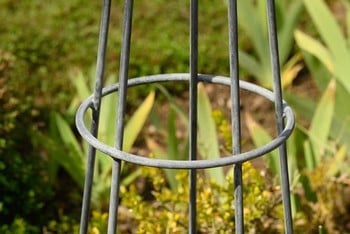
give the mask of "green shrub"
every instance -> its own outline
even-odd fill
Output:
[[[11,223],[16,217],[20,217],[34,224],[39,224],[43,222],[46,217],[41,215],[50,205],[49,204],[53,196],[52,189],[50,185],[45,177],[44,172],[43,165],[38,155],[31,155],[29,154],[24,157],[21,155],[26,153],[7,150],[1,150],[0,167],[0,220],[0,224]],[[22,144],[23,150],[27,149],[29,151],[25,138],[16,143]]]
[[[318,226],[322,226],[326,233],[332,233],[336,234],[341,233],[349,233],[350,229],[349,223],[350,217],[350,202],[348,194],[349,192],[349,173],[341,173],[331,177],[329,175],[334,168],[335,161],[340,159],[329,159],[323,161],[313,170],[305,170],[304,172],[309,181],[311,189],[315,194],[317,198],[317,202],[313,202],[305,195],[302,194],[307,193],[299,187],[296,188],[295,192],[300,195],[300,210],[304,217],[305,218],[299,220],[296,224],[301,224],[298,228],[306,233],[317,233]],[[348,164],[348,162],[337,161],[341,164]]]
[[[79,61],[78,57],[85,57],[80,54],[76,57],[76,53],[72,53],[70,46],[78,38],[73,34],[74,38],[66,38],[79,26],[75,24],[65,27],[61,17],[73,10],[73,5],[69,6],[65,3],[60,5],[44,5],[39,1],[24,1],[19,4],[12,1],[0,1],[0,13],[3,17],[0,26],[2,30],[2,39],[0,43],[0,175],[0,224],[6,226],[13,224],[9,231],[16,227],[18,219],[29,225],[44,226],[50,219],[54,219],[58,212],[59,199],[65,199],[54,195],[54,186],[50,180],[48,171],[50,158],[37,136],[47,134],[48,122],[50,110],[63,110],[68,104],[70,89],[63,74],[66,74],[66,70],[70,62]],[[62,28],[71,30],[70,33],[60,33]],[[11,233],[19,233],[15,231]]]
[[[0,104],[1,108],[0,123],[0,201],[0,219],[1,224],[10,223],[17,217],[24,217],[33,222],[39,222],[39,215],[46,202],[52,198],[52,191],[44,174],[44,165],[39,152],[33,152],[33,146],[31,143],[31,132],[39,125],[36,121],[38,112],[35,108],[30,108],[32,101],[30,98],[20,99],[21,92],[9,81],[9,76],[15,68],[15,59],[13,55],[0,50],[0,83],[2,83],[0,94]]]
[[[40,232],[38,227],[30,225],[20,218],[16,218],[11,224],[0,225],[0,232],[4,234],[14,234],[12,233],[21,234],[29,234],[38,233]]]
[[[168,188],[164,179],[164,175],[160,175],[160,170],[149,168],[143,168],[143,174],[153,186],[151,193],[153,197],[152,201],[147,200],[139,194],[138,188],[134,185],[121,188],[122,200],[122,206],[127,208],[132,217],[131,223],[135,223],[136,227],[135,233],[185,233],[188,228],[188,202],[189,192],[187,184],[188,180],[188,175],[187,171],[180,171],[177,174],[178,186],[176,190],[172,190]],[[266,184],[265,176],[258,171],[249,163],[244,163],[244,169],[245,173],[243,179],[244,183],[245,221],[245,227],[248,233],[254,233],[254,230],[260,233],[280,233],[283,229],[282,208],[280,203],[281,195],[278,188]],[[197,200],[198,218],[198,229],[200,233],[231,233],[234,228],[234,219],[233,180],[231,174],[227,178],[227,182],[223,187],[201,176],[198,177],[198,196]]]

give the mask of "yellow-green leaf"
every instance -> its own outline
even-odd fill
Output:
[[[199,84],[198,89],[198,129],[199,147],[198,145],[199,152],[202,156],[208,159],[212,159],[219,158],[220,156],[218,141],[216,130],[215,122],[212,116],[212,110],[209,99],[202,84]],[[225,180],[222,168],[214,168],[212,169],[208,169],[211,179],[220,184],[223,184]]]
[[[336,83],[333,79],[329,84],[322,97],[315,111],[314,115],[312,119],[311,125],[308,133],[311,139],[313,150],[315,154],[316,164],[320,161],[322,155],[325,149],[330,132],[334,110],[335,100],[335,95]]]
[[[304,50],[318,58],[331,73],[334,73],[334,65],[332,57],[328,49],[318,41],[306,34],[299,30],[295,30],[295,38],[297,43],[300,48]]]
[[[332,160],[328,170],[326,174],[327,177],[331,177],[336,175],[340,170],[344,162],[345,156],[346,158],[346,154],[347,148],[346,150],[346,145],[343,145],[337,152]]]
[[[134,143],[144,124],[153,106],[155,95],[154,91],[152,91],[132,116],[126,125],[124,133],[124,137],[123,148],[124,151],[129,151]]]
[[[293,81],[297,76],[299,72],[303,67],[304,66],[300,63],[299,63],[302,57],[300,53],[299,53],[295,55],[284,65],[281,77],[282,87],[284,88],[292,84]]]
[[[260,124],[255,121],[249,113],[245,113],[245,119],[248,130],[256,147],[260,147],[268,143],[272,140],[272,138],[268,133]],[[277,151],[272,151],[265,156],[267,160],[269,168],[275,175],[279,175],[280,168],[279,165],[279,157]]]

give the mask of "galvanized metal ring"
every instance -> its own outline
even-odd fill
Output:
[[[218,167],[240,163],[262,156],[274,150],[286,141],[291,134],[295,124],[294,114],[292,110],[284,100],[283,102],[283,106],[285,121],[285,126],[282,132],[268,143],[261,147],[245,152],[239,154],[223,156],[217,159],[182,160],[173,160],[150,158],[133,154],[119,150],[100,141],[92,135],[85,125],[84,120],[84,116],[87,110],[93,107],[93,95],[91,95],[79,106],[76,116],[76,125],[79,132],[84,139],[91,145],[98,150],[108,155],[113,158],[141,165],[162,168],[185,169],[197,169]],[[171,81],[175,82],[184,81],[188,81],[191,76],[187,73],[174,73],[172,74],[163,74],[146,76],[130,79],[128,81],[128,87],[153,83],[158,82],[166,82]],[[274,95],[271,91],[251,83],[244,81],[239,81],[240,88],[257,94],[262,96],[274,103]],[[203,74],[199,74],[198,77],[199,81],[230,86],[230,77]],[[102,97],[118,91],[119,85],[118,83],[105,87],[102,91]]]

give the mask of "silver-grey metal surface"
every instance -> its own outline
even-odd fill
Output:
[[[189,160],[197,160],[197,100],[198,70],[198,0],[191,0],[190,3],[190,69],[189,92],[190,93],[189,102]],[[197,211],[196,207],[197,193],[197,173],[196,168],[191,168],[189,174],[189,233],[194,234],[196,233],[196,227]]]
[[[125,0],[119,79],[118,83],[103,88],[103,81],[109,20],[111,4],[111,0],[104,0],[102,10],[95,85],[94,93],[81,104],[76,114],[76,125],[80,134],[89,144],[87,167],[84,188],[80,230],[81,234],[87,233],[96,150],[100,151],[113,158],[112,176],[108,224],[108,234],[113,234],[117,232],[121,164],[123,161],[140,165],[162,168],[183,169],[189,169],[189,233],[197,233],[196,222],[197,218],[196,201],[197,188],[196,169],[219,167],[230,165],[234,166],[235,225],[235,233],[240,234],[244,233],[243,195],[242,170],[242,163],[264,155],[278,148],[280,157],[281,179],[284,213],[285,233],[292,234],[293,230],[291,211],[289,182],[286,147],[286,141],[293,131],[295,121],[293,112],[286,102],[282,98],[275,10],[274,0],[267,0],[267,12],[270,48],[270,57],[273,74],[273,92],[254,84],[239,80],[238,40],[237,19],[237,0],[228,0],[228,12],[230,73],[230,77],[204,74],[198,74],[198,0],[190,0],[190,49],[189,53],[190,61],[188,73],[159,74],[129,79],[128,75],[132,28],[133,0]],[[126,100],[128,87],[162,82],[189,82],[189,120],[190,124],[189,135],[189,160],[173,160],[150,158],[124,152],[122,148],[123,143],[124,123],[126,108]],[[203,82],[229,86],[231,91],[231,115],[233,147],[232,154],[216,159],[197,159],[197,88],[198,82]],[[240,103],[239,89],[250,91],[266,98],[275,104],[276,122],[278,135],[264,146],[245,152],[241,152]],[[116,134],[114,146],[110,146],[98,140],[98,130],[101,101],[103,97],[114,92],[118,92],[118,102],[116,106],[117,115],[116,122]],[[84,118],[88,109],[92,109],[92,122],[89,130],[85,125]]]

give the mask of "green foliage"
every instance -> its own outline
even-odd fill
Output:
[[[36,103],[31,103],[32,106],[44,106],[63,107],[69,99],[68,95],[70,88],[67,84],[66,75],[66,71],[70,65],[78,63],[85,65],[92,62],[95,57],[84,56],[95,51],[94,45],[96,44],[98,32],[98,24],[91,25],[91,18],[98,19],[98,15],[91,15],[86,8],[76,11],[81,5],[82,1],[78,0],[72,1],[68,4],[63,2],[57,2],[54,4],[44,4],[39,1],[27,1],[19,3],[7,0],[0,0],[0,13],[3,17],[0,26],[2,30],[2,39],[0,43],[0,50],[13,56],[15,61],[16,69],[12,69],[9,75],[9,80],[14,87],[26,97],[35,99]],[[56,92],[55,99],[50,95]],[[62,21],[63,17],[68,21]],[[19,100],[23,101],[22,97],[21,95]],[[84,43],[76,43],[78,41]]]
[[[50,154],[42,145],[40,137],[48,139],[48,125],[51,111],[61,111],[68,104],[70,88],[65,79],[66,69],[71,63],[84,61],[81,53],[75,53],[71,46],[77,41],[82,41],[86,43],[76,43],[82,47],[84,55],[88,51],[86,47],[90,48],[87,34],[76,36],[80,26],[73,19],[69,25],[61,19],[76,16],[74,7],[79,1],[72,1],[68,4],[61,1],[47,4],[40,1],[26,1],[18,2],[6,0],[0,0],[0,13],[3,18],[0,23],[1,32],[0,51],[0,161],[1,168],[0,217],[0,225],[13,223],[9,230],[10,233],[21,233],[20,229],[16,229],[22,222],[39,227],[56,216],[59,202],[55,194],[55,186],[59,184],[52,184],[51,177]],[[35,233],[40,231],[32,231],[26,227],[25,233]],[[66,211],[65,206],[60,206],[59,209]],[[51,140],[49,145],[55,145]],[[95,43],[95,39],[89,42]],[[59,198],[65,200],[65,196]],[[97,37],[98,29],[95,34]]]
[[[145,200],[139,194],[136,187],[133,185],[121,188],[122,197],[122,206],[124,206],[129,210],[136,225],[135,233],[182,233],[188,231],[188,195],[189,191],[187,186],[188,174],[186,171],[179,171],[176,176],[178,182],[178,186],[176,190],[171,190],[166,187],[164,177],[159,176],[160,170],[151,168],[143,168],[143,174],[153,185],[152,195],[155,197],[151,202]],[[245,219],[245,228],[252,233],[258,230],[263,233],[276,232],[282,232],[282,226],[279,222],[282,207],[279,204],[280,192],[276,193],[272,187],[267,187],[264,176],[252,167],[250,163],[245,163],[244,168],[245,174],[243,179],[244,183]],[[203,174],[198,177],[198,198],[197,202],[198,212],[198,229],[200,233],[231,233],[234,228],[233,184],[232,175],[228,175],[224,185],[217,184],[213,181],[210,182],[204,179]]]
[[[77,152],[78,147],[59,141],[60,135],[67,133],[71,125],[76,105],[68,106],[74,97],[72,83],[67,80],[72,67],[76,66],[86,68],[95,61],[98,38],[101,1],[87,3],[80,0],[45,2],[35,0],[18,2],[9,0],[0,0],[0,13],[3,19],[0,23],[1,32],[0,55],[0,156],[11,155],[30,158],[29,162],[43,159],[47,165],[41,175],[38,171],[33,171],[33,176],[38,176],[49,181],[48,188],[52,186],[60,187],[60,181],[70,179],[62,176],[61,166],[71,172],[75,181],[82,181],[82,166],[77,166],[82,160],[77,157],[72,159]],[[181,71],[188,71],[188,47],[187,43],[188,15],[185,11],[179,15],[173,9],[187,9],[188,5],[187,1],[173,2],[165,4],[161,1],[142,2],[135,5],[135,25],[132,38],[133,42],[130,71],[131,76],[136,76],[153,73]],[[219,30],[224,30],[225,18],[217,17],[217,21],[209,20],[225,11],[225,7],[210,7],[218,4],[206,0],[201,9],[208,16],[201,19],[201,39],[211,43],[202,43],[200,60],[203,71],[210,73],[227,71],[216,64],[224,64],[227,55],[225,47],[221,48],[220,57],[217,49],[211,50],[204,45],[221,43],[221,37],[213,37],[214,33],[208,31],[210,25]],[[110,37],[108,47],[106,73],[117,72],[119,48],[121,34],[122,2],[114,2],[111,17]],[[76,164],[70,165],[67,161],[59,165],[61,155],[64,155]],[[131,93],[131,103],[136,105],[140,104],[139,98]],[[58,202],[67,198],[61,195],[54,200]],[[37,204],[41,204],[40,196],[36,196]],[[69,125],[65,125],[64,120],[68,120]],[[74,130],[69,135],[75,136]],[[65,199],[71,201],[78,202],[74,199]],[[29,212],[31,208],[24,205]],[[143,88],[137,90],[144,93]],[[64,113],[59,115],[52,112]],[[5,180],[11,181],[4,175]],[[48,200],[51,195],[46,194]],[[61,180],[56,179],[58,174]],[[57,123],[61,126],[58,130]],[[148,29],[152,24],[152,30]],[[6,190],[2,195],[6,196]]]
[[[348,221],[350,217],[348,211],[350,207],[350,203],[346,195],[349,188],[349,174],[344,172],[338,171],[337,176],[331,176],[330,173],[335,162],[339,160],[335,155],[335,159],[326,159],[321,163],[312,171],[307,171],[306,174],[310,182],[311,187],[317,196],[317,202],[313,203],[302,197],[301,198],[302,212],[308,217],[307,220],[312,220],[312,226],[314,230],[320,225],[322,225],[324,230],[328,233],[345,233],[349,232]],[[340,164],[349,163],[343,161]]]
[[[232,138],[231,127],[229,123],[221,110],[215,109],[214,111],[213,109],[212,116],[213,118],[217,127],[218,135],[219,142],[222,143],[221,147],[220,151],[221,150],[228,154],[232,153]]]
[[[48,208],[47,203],[52,199],[53,195],[51,187],[47,180],[40,174],[44,172],[44,162],[39,161],[39,157],[36,155],[27,155],[27,157],[22,157],[18,152],[6,150],[1,151],[0,166],[0,224],[12,223],[15,217],[21,217],[34,224],[37,224],[43,221],[39,214]],[[22,139],[22,143],[24,143],[24,139]]]
[[[56,220],[52,220],[47,223],[47,225],[41,227],[29,224],[27,221],[21,218],[16,218],[12,223],[8,224],[0,225],[0,232],[4,234],[35,234],[40,233],[49,234],[53,234],[78,233],[79,227],[76,220],[72,219],[72,217],[64,216],[60,215]]]
[[[163,127],[162,123],[161,118],[158,114],[154,114],[152,119],[152,123],[166,140],[166,141],[159,144],[153,139],[151,137],[147,137],[146,140],[147,145],[150,150],[152,155],[161,158],[165,158],[173,160],[184,160],[188,158],[189,147],[188,136],[188,119],[181,107],[178,104],[175,99],[164,86],[157,84],[156,86],[160,93],[165,96],[169,104],[169,112],[167,120],[167,127]],[[164,169],[167,180],[169,184],[172,189],[176,189],[177,185],[176,175],[176,171],[169,169]],[[179,124],[185,125],[185,128],[183,136],[179,137],[176,130]],[[156,111],[157,107],[156,105],[155,109]]]
[[[46,104],[41,102],[41,97],[37,96],[34,100],[34,92],[38,89],[32,89],[30,81],[24,82],[21,78],[15,79],[17,73],[21,68],[21,62],[13,55],[7,52],[0,52],[0,81],[1,85],[0,98],[0,185],[0,233],[40,233],[40,227],[46,225],[49,219],[55,219],[59,209],[63,212],[68,212],[72,211],[74,206],[68,207],[76,200],[68,196],[77,191],[73,188],[64,194],[59,194],[61,189],[59,183],[53,184],[51,178],[50,156],[43,146],[40,138],[50,139],[47,135],[43,136],[47,130],[48,113]],[[64,206],[59,205],[59,199],[69,198]],[[59,147],[51,140],[49,145]],[[53,104],[50,108],[55,109],[60,109]]]
[[[296,37],[299,45],[303,49],[314,55],[323,62],[326,67],[345,87],[348,93],[350,92],[350,85],[348,81],[348,75],[350,72],[349,67],[346,62],[350,60],[350,52],[347,39],[343,34],[341,28],[338,24],[335,17],[327,7],[327,5],[322,1],[304,1],[305,6],[312,19],[315,26],[325,44],[324,46],[316,40],[297,30]],[[349,5],[344,0],[345,7]]]
[[[189,45],[188,41],[189,31],[189,16],[188,11],[190,2],[183,0],[172,2],[161,0],[157,0],[135,4],[132,42],[130,76],[133,77],[137,75],[178,72],[187,72],[189,69]],[[227,44],[222,42],[227,35],[227,10],[224,4],[219,4],[210,0],[204,0],[199,3],[199,69],[201,73],[222,74],[227,74],[229,70]]]
[[[297,123],[297,127],[287,143],[290,181],[293,193],[292,198],[293,215],[295,220],[300,219],[300,215],[305,215],[315,220],[309,231],[315,230],[318,225],[322,224],[329,233],[335,233],[345,228],[344,223],[344,219],[337,220],[337,215],[343,213],[342,209],[326,194],[341,194],[346,187],[344,180],[348,180],[350,170],[345,166],[350,162],[346,156],[346,146],[333,141],[330,134],[332,117],[334,113],[335,89],[335,82],[332,81],[322,96],[320,101],[316,108],[309,128],[307,130],[301,125]],[[269,142],[272,138],[261,126],[248,116],[248,128],[256,146],[261,146]],[[280,171],[278,161],[278,153],[275,151],[268,155],[269,170],[275,175],[279,175]],[[342,198],[339,198],[346,208],[350,204]],[[310,212],[306,209],[311,209],[314,213]],[[334,184],[334,180],[340,180]],[[302,225],[295,228],[302,228]],[[334,225],[335,222],[340,225]]]
[[[46,163],[43,159],[45,156],[39,151],[35,151],[34,139],[32,139],[33,134],[40,129],[40,121],[38,116],[41,111],[38,107],[33,105],[33,99],[22,94],[21,91],[26,91],[26,86],[17,86],[19,84],[10,79],[16,68],[16,59],[14,54],[0,50],[0,133],[0,225],[13,223],[16,217],[21,217],[29,222],[33,224],[39,224],[45,221],[45,217],[40,217],[40,213],[47,208],[46,205],[53,197],[52,189],[45,174]]]
[[[337,139],[342,144],[347,144],[350,139],[350,117],[347,108],[343,108],[348,105],[346,101],[350,98],[349,77],[349,67],[346,63],[350,60],[349,36],[343,33],[342,27],[337,21],[335,17],[327,6],[323,1],[304,1],[304,4],[315,26],[320,38],[312,37],[298,29],[295,33],[297,45],[302,49],[305,61],[314,79],[321,90],[325,90],[332,79],[336,80],[336,88],[334,109],[330,133],[333,139]],[[340,1],[345,12],[345,16],[341,21],[346,28],[350,28],[348,19],[350,12],[349,2],[345,1]],[[309,117],[311,110],[299,109],[300,104],[294,107],[301,115]],[[348,148],[348,154],[350,154],[349,146]]]
[[[165,135],[166,141],[161,144],[157,144],[153,139],[147,137],[147,144],[155,157],[165,158],[175,160],[183,160],[188,158],[188,118],[185,114],[183,109],[177,104],[175,100],[163,86],[157,85],[157,87],[166,97],[170,104],[168,120],[166,131],[163,134]],[[212,159],[220,157],[219,142],[218,143],[217,131],[215,121],[212,115],[212,109],[210,101],[203,84],[199,84],[198,89],[198,152],[202,159]],[[209,178],[219,184],[223,184],[225,180],[222,168],[216,168],[207,170]],[[175,189],[177,184],[175,177],[175,170],[165,170],[167,179],[173,189]],[[184,133],[184,137],[181,139],[176,135],[175,122],[177,116],[184,126],[180,128],[185,128]],[[163,131],[163,126],[156,124],[159,132]],[[154,122],[158,122],[157,118]]]
[[[305,160],[305,170],[302,179],[303,186],[306,192],[306,201],[302,202],[306,207],[304,211],[306,215],[316,217],[315,225],[321,225],[320,233],[341,233],[349,231],[344,224],[348,218],[343,209],[349,206],[349,202],[343,199],[344,191],[349,187],[343,180],[348,180],[349,171],[346,166],[349,162],[349,122],[350,118],[346,107],[350,94],[348,86],[348,67],[345,63],[349,60],[350,53],[348,41],[349,36],[343,33],[342,25],[348,28],[350,24],[348,20],[350,9],[347,1],[339,1],[345,12],[345,17],[338,21],[324,1],[304,1],[305,6],[319,35],[312,37],[298,29],[294,34],[298,45],[302,50],[304,58],[313,78],[318,86],[324,93],[321,98],[320,103],[316,105],[311,102],[304,109],[299,101],[294,109],[301,115],[311,120],[311,125],[309,131],[304,129],[308,139],[303,142],[303,149]],[[337,198],[328,196],[327,194],[334,194]],[[308,207],[312,212],[307,212]],[[337,199],[341,203],[335,203]],[[340,213],[343,218],[339,218]]]
[[[83,186],[87,156],[87,144],[83,148],[80,144],[79,139],[74,133],[68,121],[64,119],[59,113],[53,113],[52,119],[52,135],[58,142],[62,142],[65,148],[59,147],[62,149],[55,148],[51,148],[51,156],[55,167],[62,166],[73,179],[79,187]],[[107,200],[110,185],[112,164],[110,158],[98,151],[96,157],[96,171],[94,179],[93,201],[98,208],[102,208]],[[123,150],[129,151],[136,140],[153,106],[155,94],[152,91],[145,100],[141,103],[136,111],[132,115],[125,126],[124,135]],[[116,93],[103,98],[100,116],[99,140],[112,146],[114,142],[116,112],[115,114]],[[86,83],[86,78],[79,72],[73,80],[77,89],[78,96],[73,99],[71,109],[77,109],[77,104],[76,100],[82,100],[86,98],[88,94],[92,92]],[[111,75],[106,83],[111,83]],[[89,126],[89,120],[87,120],[85,125]],[[137,171],[131,174],[138,174]],[[91,116],[87,116],[89,119]]]
[[[219,146],[216,127],[215,122],[212,115],[212,110],[210,101],[203,85],[199,85],[198,92],[198,137],[199,145],[198,150],[200,155],[207,159],[215,159],[220,158]],[[211,179],[217,183],[223,185],[225,181],[224,174],[222,168],[214,168],[208,170]]]
[[[14,234],[12,233],[20,234],[35,233],[39,233],[39,228],[35,226],[30,225],[20,218],[16,218],[12,223],[8,225],[9,224],[0,225],[0,232],[4,234]]]
[[[250,75],[251,75],[262,85],[271,88],[272,86],[272,77],[271,64],[269,56],[269,44],[267,28],[267,22],[266,1],[255,1],[250,0],[246,1],[240,1],[238,4],[238,22],[248,40],[251,42],[251,54],[249,51],[240,50],[239,58],[241,67]],[[301,66],[297,64],[300,59],[297,53],[293,58],[289,58],[294,43],[293,34],[294,29],[298,23],[303,9],[301,0],[293,1],[281,0],[283,1],[276,1],[276,12],[278,23],[279,51],[280,53],[280,63],[283,68],[282,75],[282,82],[283,86],[289,85],[296,76],[301,68]]]
[[[44,230],[43,233],[48,234],[52,234],[57,233],[61,234],[68,233],[78,233],[79,227],[78,222],[71,217],[63,215],[60,215],[58,219],[56,220],[52,220],[42,229]]]
[[[326,148],[329,140],[331,123],[334,112],[335,92],[335,83],[333,80],[329,85],[327,89],[324,93],[315,111],[314,116],[311,121],[311,125],[308,131],[308,135],[310,139],[308,145],[312,147],[312,153],[306,153],[306,163],[307,168],[312,169],[321,162],[322,155],[326,155]],[[305,150],[305,152],[309,152],[311,151]]]
[[[82,148],[73,127],[73,119],[77,104],[92,92],[81,72],[70,78],[72,67],[82,67],[84,71],[94,62],[97,46],[101,1],[86,2],[81,0],[46,2],[37,0],[27,1],[0,0],[1,29],[0,58],[0,233],[73,233],[77,231],[76,218],[73,208],[80,206],[81,188],[84,172],[84,160],[86,148]],[[307,117],[312,126],[304,128],[300,124],[288,143],[292,187],[293,193],[292,201],[297,232],[349,233],[346,224],[350,218],[348,197],[349,178],[348,160],[350,146],[349,115],[346,106],[350,97],[348,77],[349,36],[342,31],[350,31],[349,5],[347,1],[341,1],[346,14],[339,25],[323,1],[282,1],[276,1],[283,82],[284,87],[290,84],[300,69],[300,56],[298,52],[292,55],[293,43],[292,33],[302,11],[302,2],[309,13],[319,35],[297,31],[294,35],[308,68],[321,90],[325,92],[319,105],[312,101],[286,93],[286,97],[298,114]],[[188,1],[172,1],[156,0],[135,2],[130,71],[132,77],[148,74],[172,72],[186,72],[188,68]],[[138,228],[140,233],[186,230],[187,220],[187,174],[166,169],[167,180],[161,172],[154,169],[135,170],[125,165],[124,191],[129,193],[122,202],[128,209],[121,208],[123,222]],[[265,1],[240,1],[239,19],[240,25],[240,60],[242,68],[264,85],[271,86],[266,29]],[[227,36],[227,6],[209,0],[200,1],[199,69],[202,73],[225,74],[229,72],[226,40]],[[253,168],[245,164],[249,178],[244,178],[247,209],[247,230],[254,232],[282,232],[279,188],[264,183],[264,178]],[[232,183],[221,185],[207,179],[208,173],[203,173],[199,179],[199,223],[202,232],[215,232],[230,233],[234,223],[232,204]],[[188,146],[186,137],[178,137],[177,130],[180,118],[185,130],[188,124],[185,115],[172,97],[167,96],[170,106],[166,134],[167,148],[161,147],[162,152],[170,158],[187,158]],[[117,73],[120,38],[122,1],[115,1],[112,7],[110,34],[107,56],[107,74]],[[97,157],[101,166],[96,168],[101,183],[95,183],[93,200],[103,206],[108,200],[108,183],[110,160],[102,155]],[[101,121],[110,125],[101,127],[100,139],[113,146],[114,122],[114,105],[116,96],[104,100]],[[222,137],[224,150],[231,152],[230,133],[227,122],[214,111],[213,117],[218,129],[218,136],[210,131],[212,138]],[[92,215],[90,233],[106,233],[106,214],[96,210]],[[143,174],[154,188],[152,198],[141,195],[133,182]],[[136,108],[154,87],[130,89],[130,102]],[[278,173],[278,162],[273,154],[267,157],[272,173]],[[255,141],[269,141],[268,137],[262,133]],[[144,113],[149,111],[152,95],[148,99]],[[173,91],[183,90],[183,86],[170,87]],[[79,95],[73,95],[74,85]],[[208,108],[204,108],[206,113],[213,112]],[[211,144],[200,141],[202,146]],[[212,155],[219,156],[218,149]],[[200,102],[206,106],[204,97]],[[76,82],[67,82],[71,78]],[[140,130],[129,130],[135,133]]]
[[[250,132],[252,139],[255,145],[258,147],[265,145],[270,142],[272,138],[266,130],[259,124],[247,113],[246,112],[245,119],[249,132]],[[278,151],[273,151],[269,153],[264,157],[264,158],[267,162],[269,170],[275,175],[278,176],[280,175]]]

